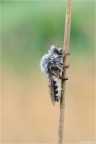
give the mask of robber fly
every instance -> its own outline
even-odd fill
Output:
[[[52,103],[55,104],[56,101],[59,102],[61,95],[61,80],[63,79],[62,76],[62,70],[63,72],[64,68],[68,68],[70,66],[68,65],[64,66],[63,64],[63,60],[66,55],[69,55],[69,53],[64,52],[62,49],[57,46],[53,45],[52,45],[48,51],[48,53],[44,55],[41,59],[40,64],[41,70],[44,74],[45,73],[47,79],[49,84],[48,84],[50,92],[51,98]],[[69,79],[67,78],[65,79],[63,80],[65,80]]]

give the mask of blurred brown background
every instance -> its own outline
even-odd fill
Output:
[[[3,1],[1,2],[1,40],[2,44],[1,55],[1,143],[56,143],[58,138],[59,109],[59,102],[54,106],[51,104],[48,87],[47,81],[44,75],[40,72],[40,68],[39,63],[41,58],[47,51],[50,45],[58,43],[61,48],[63,45],[63,38],[65,18],[65,13],[66,1],[31,1]],[[94,54],[95,50],[95,41],[94,37],[95,33],[95,1],[86,0],[84,1],[77,0],[73,0],[72,11],[71,31],[70,46],[70,52],[71,54],[69,59],[70,69],[68,70],[68,74],[69,80],[67,81],[66,96],[66,101],[64,129],[64,138],[66,143],[77,143],[94,142],[95,136],[95,81],[94,83],[95,70],[94,66],[95,62]]]

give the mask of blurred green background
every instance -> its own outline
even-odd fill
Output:
[[[47,82],[43,74],[41,74],[39,65],[41,57],[48,51],[50,45],[55,44],[59,44],[60,47],[63,47],[64,28],[65,21],[66,1],[60,0],[48,0],[31,1],[15,0],[3,0],[0,2],[1,6],[1,62],[1,70],[2,74],[1,77],[2,83],[1,81],[2,98],[1,96],[2,104],[1,110],[2,114],[1,117],[2,125],[1,138],[2,142],[26,142],[56,143],[57,139],[59,111],[59,103],[54,108],[51,104],[48,91]],[[94,102],[94,78],[95,72],[94,67],[95,55],[94,57],[95,49],[95,0],[73,0],[72,5],[71,33],[70,38],[70,52],[71,54],[69,60],[70,68],[68,71],[68,76],[69,78],[66,95],[67,96],[66,100],[65,131],[65,142],[94,141],[94,123],[95,125],[94,110],[95,105]]]

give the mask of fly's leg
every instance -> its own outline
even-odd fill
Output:
[[[59,63],[59,65],[62,71],[67,68],[69,68],[69,64],[65,65],[61,63]]]
[[[56,65],[50,65],[49,68],[50,72],[55,74],[58,75],[61,71],[61,69]]]
[[[66,80],[68,80],[68,76],[67,78],[64,78],[59,74],[52,72],[53,75],[58,78],[65,81]]]
[[[67,78],[63,78],[60,74],[58,75],[54,73],[53,74],[53,75],[60,79],[66,81],[64,80],[68,80],[68,76]]]
[[[65,65],[63,65],[63,68],[69,68],[69,64]]]
[[[63,78],[62,76],[59,76],[60,79],[66,81],[64,80],[68,80],[68,76],[67,78]]]
[[[65,57],[70,55],[70,53],[68,52],[63,51],[62,56],[64,59]]]
[[[68,80],[68,76],[67,78],[63,78],[60,74],[61,70],[59,67],[52,65],[50,65],[49,69],[52,74],[56,77],[60,79],[66,81],[64,80]],[[67,67],[68,67],[68,66],[67,65]]]
[[[56,65],[50,65],[49,68],[50,72],[56,77],[61,79],[60,72],[61,74],[61,69]]]

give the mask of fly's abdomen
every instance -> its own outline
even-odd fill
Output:
[[[58,102],[59,102],[61,93],[61,89],[60,84],[57,78],[55,76],[53,79],[54,92],[54,100]]]

